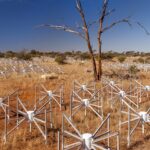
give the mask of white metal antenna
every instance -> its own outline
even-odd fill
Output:
[[[40,133],[41,133],[44,138],[44,139],[47,143],[47,110],[45,109],[28,110],[27,110],[25,106],[26,105],[24,105],[19,97],[17,97],[16,109],[15,107],[12,107],[7,109],[7,107],[6,106],[5,121],[5,128],[4,139],[5,143],[7,141],[7,137],[14,131],[24,122],[28,123],[30,127],[30,133],[32,129],[32,124],[34,124],[37,128]],[[10,119],[9,123],[8,120],[7,115],[8,113],[8,109],[11,111],[15,112],[16,113],[15,120],[16,118],[16,122],[14,126],[15,127],[10,126],[10,123],[12,119]],[[42,116],[40,115],[44,115],[43,118],[45,119],[40,119],[42,118],[38,116]],[[44,125],[44,129],[43,127]]]
[[[63,92],[63,85],[62,85],[56,89],[54,90],[48,90],[43,86],[45,85],[41,85],[37,87],[36,86],[36,91],[35,91],[36,93],[35,104],[34,108],[35,107],[34,109],[36,110],[36,108],[40,106],[41,108],[41,109],[45,107],[49,106],[50,116],[50,126],[53,127],[52,114],[54,110],[52,110],[54,106],[55,109],[58,108],[61,110],[62,110],[62,107],[64,103]]]
[[[120,102],[124,101],[125,104],[126,102],[126,104],[131,106],[137,109],[139,106],[139,100],[137,96],[135,95],[131,95],[127,93],[129,92],[126,92],[115,84],[113,81],[108,81],[108,80],[105,82],[103,83],[107,85],[105,87],[107,88],[108,86],[107,94],[108,92],[108,97],[110,98],[108,98],[111,102],[111,108],[119,99],[119,103]]]
[[[31,73],[38,73],[36,74],[42,73],[42,74],[54,72],[57,73],[64,73],[61,68],[57,67],[54,65],[48,66],[44,64],[42,64],[34,60],[31,61],[31,62],[23,60],[15,60],[9,59],[9,60],[8,62],[8,58],[6,62],[6,60],[2,60],[0,64],[0,77],[5,77],[5,78],[9,77],[12,73],[22,74]]]
[[[6,78],[6,74],[5,71],[0,71],[0,76],[3,76],[1,77]]]
[[[112,109],[113,107],[113,106],[116,101],[116,95],[114,95],[114,91],[115,93],[117,91],[120,96],[121,92],[123,94],[124,93],[123,90],[122,90],[117,87],[120,87],[119,83],[116,83],[115,81],[104,78],[102,78],[102,83],[103,87],[102,85],[103,94],[106,93],[105,95],[107,98],[107,99],[109,102],[111,106]]]
[[[8,104],[6,104],[6,101],[8,101],[8,97],[4,97],[6,98],[0,98],[0,106],[5,114],[6,110],[6,105],[8,108]]]
[[[10,113],[11,111],[9,109],[13,102],[14,101],[16,100],[16,96],[18,95],[18,90],[16,90],[14,91],[7,96],[5,97],[1,97],[0,100],[0,106],[5,114],[6,112],[6,107],[8,111],[7,115],[8,119],[10,118]]]
[[[102,121],[103,119],[103,101],[101,97],[100,96],[100,90],[96,91],[94,91],[93,95],[91,92],[91,96],[86,98],[84,98],[86,97],[82,98],[77,94],[79,93],[73,90],[72,93],[70,101],[70,118],[71,118],[82,109],[84,109],[85,114],[84,112],[85,117],[87,115],[87,111],[91,110],[94,114],[96,114]]]
[[[74,91],[80,96],[84,98],[84,97],[88,98],[86,97],[91,96],[93,95],[94,92],[95,94],[96,88],[95,82],[91,82],[84,84],[86,83],[81,84],[77,81],[74,81],[73,86],[73,91]]]
[[[120,111],[120,116],[119,127],[121,132],[121,126],[126,125],[127,123],[128,127],[128,134],[127,138],[128,148],[130,145],[131,141],[131,137],[134,132],[141,122],[142,128],[142,132],[144,135],[145,124],[148,124],[149,126],[150,120],[150,108],[146,111],[138,111],[132,108],[132,109],[128,107],[122,103],[121,112]],[[127,118],[127,120],[126,120],[123,118]],[[132,122],[132,127],[131,125]]]
[[[136,92],[139,98],[139,102],[141,103],[145,101],[148,101],[150,97],[150,85],[144,85],[140,82],[136,80],[134,82],[134,86],[133,84],[134,88],[135,94]]]
[[[75,127],[74,123],[64,114],[62,116],[62,150],[67,150],[76,149],[81,150],[79,149],[88,150],[94,150],[98,149],[103,150],[110,150],[110,139],[115,137],[117,138],[117,142],[116,146],[117,150],[119,150],[119,136],[118,132],[111,132],[110,129],[110,114],[107,115],[107,116],[95,131],[94,133],[86,132],[88,133],[83,133],[81,134],[79,130]],[[74,143],[72,140],[73,143],[69,142],[70,143],[66,142],[70,140],[67,139],[71,139],[72,138],[74,139]],[[70,132],[67,128],[69,126],[70,126],[72,130]],[[103,128],[105,126],[106,124],[106,127],[104,131]],[[103,145],[102,143],[103,141]],[[68,126],[67,125],[68,123]]]

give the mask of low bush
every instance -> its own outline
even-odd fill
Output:
[[[32,60],[32,55],[28,53],[24,52],[17,53],[17,56],[15,56],[19,59],[26,60]]]
[[[111,52],[105,52],[107,53],[102,53],[102,59],[105,59],[109,60],[114,58],[116,56]]]
[[[129,73],[133,75],[137,74],[140,70],[138,69],[136,65],[131,65],[128,70]]]
[[[150,64],[150,57],[148,57],[145,59],[145,63]]]
[[[89,53],[85,52],[83,54],[82,52],[79,56],[81,60],[91,59],[89,58],[91,58]]]
[[[66,62],[66,57],[63,55],[58,55],[57,57],[56,55],[55,62],[57,62],[59,64],[65,64],[66,63],[65,60]]]
[[[126,60],[126,56],[121,55],[121,56],[118,57],[118,61],[121,63],[122,63]]]
[[[138,62],[140,63],[144,63],[146,61],[144,59],[140,57],[139,59],[138,57]]]
[[[2,58],[6,55],[4,53],[0,52],[0,58]]]
[[[12,58],[16,56],[16,53],[12,51],[7,51],[4,53],[4,57],[7,58]]]

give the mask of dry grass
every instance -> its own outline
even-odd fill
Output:
[[[66,64],[61,67],[65,74],[59,74],[59,79],[47,80],[48,81],[41,80],[40,75],[34,74],[29,74],[25,76],[18,76],[15,74],[10,77],[11,78],[5,79],[0,79],[0,96],[3,96],[16,89],[21,89],[21,98],[25,104],[26,103],[32,105],[34,104],[35,92],[35,86],[40,83],[42,83],[50,89],[55,89],[58,85],[63,84],[64,86],[64,93],[65,93],[64,97],[65,103],[67,107],[66,113],[69,113],[69,105],[71,90],[72,92],[73,82],[75,79],[82,83],[92,81],[93,77],[92,72],[86,72],[87,69],[91,68],[90,62],[85,62],[84,64],[78,63]],[[28,150],[33,149],[40,150],[46,150],[51,149],[53,150],[57,148],[57,139],[56,141],[57,134],[56,130],[50,131],[47,145],[45,144],[43,139],[37,130],[34,128],[32,133],[29,132],[29,128],[25,125],[24,125],[16,131],[8,138],[8,142],[4,145],[1,139],[0,144],[0,149],[5,150]],[[86,119],[82,118],[79,113],[75,118],[74,121],[81,132],[90,132],[94,131],[99,124],[98,119],[94,116],[90,114]],[[137,131],[132,140],[132,144],[129,150],[148,150],[150,145],[150,134],[148,131],[144,137],[141,133]],[[104,99],[104,114],[106,117],[107,113],[111,113],[111,128],[114,132],[118,130],[118,123],[119,113],[117,105],[112,110],[110,107],[106,99]],[[121,146],[121,150],[126,150],[126,136],[127,128],[125,127],[121,133],[121,140],[120,142]],[[140,76],[145,76],[142,79],[143,83],[150,85],[149,77],[150,75],[149,73],[140,73]],[[58,112],[56,118],[57,116],[57,120],[55,123],[57,129],[61,126],[61,112]],[[1,127],[0,130],[1,138],[3,134],[3,128],[4,120],[0,120]],[[124,86],[128,86],[128,80],[125,80]],[[53,64],[58,65],[52,62],[47,62],[46,65]],[[144,108],[148,106],[149,102],[144,105]],[[104,70],[108,70],[105,67]],[[99,87],[99,82],[98,85]]]

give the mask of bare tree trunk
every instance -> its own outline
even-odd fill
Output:
[[[102,44],[101,37],[102,29],[103,21],[104,20],[100,19],[100,27],[98,33],[98,73],[97,77],[98,75],[98,80],[100,80],[102,75],[102,59],[101,61],[102,57],[102,53],[101,50]]]
[[[87,40],[87,43],[89,51],[91,56],[93,68],[93,72],[95,81],[98,80],[97,72],[96,63],[93,52],[90,42],[90,40]]]
[[[102,52],[101,51],[102,43],[100,39],[97,40],[99,41],[98,44],[99,49],[98,53],[99,51],[98,56],[98,72],[97,76],[98,80],[101,80],[102,72]]]
[[[103,25],[106,14],[107,9],[108,5],[108,1],[110,0],[103,0],[102,13],[99,20],[99,25],[98,36],[97,40],[98,38],[98,73],[97,77],[98,75],[98,80],[101,80],[102,72],[102,59],[101,61],[102,57],[102,51],[101,53],[102,43],[101,38],[103,30]]]
[[[83,24],[82,30],[83,29],[84,30],[86,42],[87,42],[88,49],[90,53],[92,61],[93,69],[94,79],[97,80],[98,80],[97,71],[96,63],[93,51],[90,40],[89,32],[87,24],[83,10],[80,0],[77,0],[77,9],[81,17]]]

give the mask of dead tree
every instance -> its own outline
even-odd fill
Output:
[[[88,48],[92,59],[93,68],[94,78],[96,80],[98,80],[97,71],[96,62],[93,51],[91,44],[89,33],[89,29],[86,21],[84,13],[80,0],[77,0],[76,3],[77,9],[82,19],[83,25],[83,27],[82,28],[85,34],[85,39],[87,43]]]
[[[81,0],[76,0],[76,7],[79,13],[82,20],[82,24],[84,24],[80,27],[77,28],[82,29],[82,32],[76,30],[71,27],[64,25],[54,25],[44,24],[37,27],[47,27],[58,30],[63,30],[63,31],[72,33],[79,36],[80,37],[86,41],[89,52],[91,57],[93,69],[94,79],[97,80],[98,80],[97,72],[96,61],[94,55],[94,54],[91,43],[89,31],[89,27],[85,18],[85,16],[82,5],[80,1]]]
[[[129,20],[129,16],[128,18],[124,18],[115,22],[114,22],[108,26],[104,27],[104,22],[105,18],[111,14],[111,13],[115,11],[115,9],[110,10],[112,11],[107,11],[108,7],[109,0],[103,0],[102,13],[100,15],[98,22],[99,22],[98,37],[97,36],[98,42],[98,73],[97,77],[99,81],[100,80],[102,75],[102,60],[101,62],[102,54],[102,34],[106,31],[110,29],[116,25],[122,23],[127,23],[130,27],[131,25]]]
[[[94,21],[90,23],[87,23],[87,21],[85,17],[85,15],[81,2],[81,0],[76,0],[76,5],[77,11],[78,11],[82,21],[82,26],[79,27],[78,25],[77,30],[71,27],[64,25],[54,25],[44,24],[37,27],[46,27],[58,30],[63,30],[63,31],[72,33],[79,36],[86,41],[89,53],[91,57],[93,69],[94,79],[97,80],[101,80],[102,72],[102,34],[106,31],[117,25],[121,23],[126,23],[130,26],[131,26],[130,19],[130,17],[127,17],[120,20],[116,21],[109,25],[104,27],[104,22],[107,16],[108,16],[116,10],[112,9],[111,11],[108,11],[108,8],[109,0],[103,0],[101,12],[97,21]],[[96,64],[96,60],[94,54],[94,50],[93,50],[90,38],[89,28],[93,25],[99,23],[98,32],[98,38],[97,36],[98,44],[98,65]],[[146,34],[150,34],[149,33],[145,28],[143,25],[138,22],[135,22],[136,24],[146,32]]]

